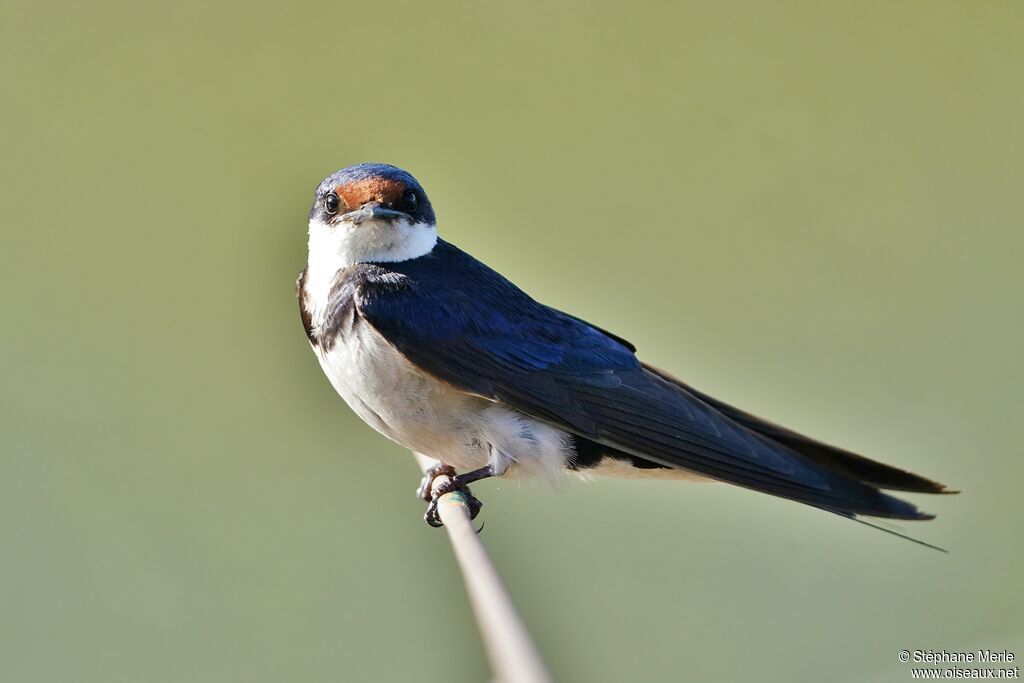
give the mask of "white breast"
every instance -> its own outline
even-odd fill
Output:
[[[337,392],[361,418],[378,431],[407,448],[416,450],[461,469],[476,469],[493,462],[498,473],[508,469],[510,474],[542,474],[557,479],[569,456],[568,437],[564,432],[493,402],[464,394],[418,370],[366,322],[357,319],[350,329],[339,335],[329,351],[313,346],[322,367]],[[420,257],[430,252],[438,240],[435,225],[362,222],[358,227],[341,224],[332,227],[311,219],[309,226],[309,255],[305,283],[306,301],[315,330],[323,325],[332,288],[339,271],[358,262],[393,262]]]
[[[326,352],[314,347],[322,367],[335,389],[355,412],[374,429],[407,448],[422,452],[459,468],[476,469],[492,462],[498,471],[509,469],[508,475],[540,475],[557,479],[568,458],[567,435],[561,431],[496,403],[460,392],[416,368],[364,321],[357,321],[350,333],[340,336],[333,348]]]

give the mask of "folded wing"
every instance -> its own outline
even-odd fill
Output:
[[[482,264],[459,252],[447,255],[448,274],[442,278],[423,265],[409,267],[401,279],[363,283],[356,297],[358,313],[416,366],[463,391],[503,403],[579,435],[661,464],[689,470],[701,475],[794,500],[842,514],[911,519],[930,519],[911,504],[883,494],[875,487],[902,483],[881,477],[861,479],[824,458],[809,457],[799,435],[758,420],[698,393],[668,376],[640,364],[630,344],[582,321],[536,302]],[[914,474],[904,488],[923,490]]]

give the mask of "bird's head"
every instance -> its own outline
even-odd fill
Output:
[[[345,168],[329,176],[318,185],[309,215],[309,260],[325,260],[336,264],[338,269],[355,263],[374,262],[396,262],[418,257],[430,252],[436,243],[437,235],[434,212],[423,188],[411,174],[394,166],[375,163],[365,163]]]

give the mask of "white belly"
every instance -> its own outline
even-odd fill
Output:
[[[511,466],[507,474],[539,474],[555,477],[567,463],[567,434],[546,424],[487,400],[459,392],[417,369],[365,322],[357,320],[349,333],[341,336],[328,352],[314,347],[323,369],[335,389],[360,417],[379,432],[407,448],[418,451],[459,468],[474,469],[493,463],[499,472]]]

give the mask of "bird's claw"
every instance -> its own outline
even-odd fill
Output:
[[[439,499],[446,494],[456,492],[460,493],[461,503],[468,508],[471,520],[476,518],[484,504],[472,495],[467,485],[453,478],[433,489],[433,494],[430,499],[423,519],[432,527],[437,528],[443,526],[440,516],[438,506]]]
[[[438,464],[431,467],[425,472],[417,491],[417,497],[422,500],[429,502],[432,500],[432,486],[434,479],[440,476],[447,476],[452,479],[456,473],[453,467],[439,462]]]

